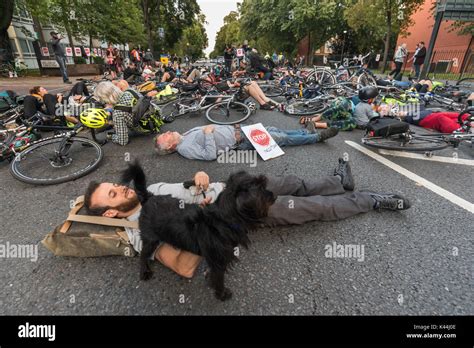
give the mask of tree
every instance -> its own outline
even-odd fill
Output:
[[[216,35],[216,40],[213,52],[209,55],[212,57],[216,57],[222,55],[227,45],[237,45],[242,42],[242,40],[240,28],[239,13],[235,11],[232,11],[227,15],[223,18],[224,24],[219,30]]]
[[[141,8],[143,15],[143,20],[149,49],[150,48],[159,51],[172,48],[176,42],[180,39],[184,29],[192,25],[195,19],[195,15],[200,14],[200,7],[195,0],[178,1],[174,0],[140,0]],[[164,38],[160,38],[157,32],[159,28],[163,28],[165,33]]]
[[[204,25],[206,23],[204,14],[199,14],[196,18],[191,26],[186,27],[183,31],[181,39],[177,41],[172,50],[179,56],[183,56],[187,55],[193,59],[199,58],[203,56],[203,50],[207,47],[208,43],[208,39]]]
[[[11,23],[13,15],[14,7],[14,0],[2,0],[0,3],[0,13],[2,14],[0,17],[0,49],[5,50],[5,53],[1,54],[0,50],[0,58],[9,61],[13,60],[13,54],[9,39],[8,33],[8,29]]]
[[[256,42],[263,40],[268,41],[274,49],[285,52],[287,54],[293,54],[298,44],[303,38],[308,37],[310,44],[309,51],[312,52],[338,33],[339,29],[338,23],[343,20],[343,13],[339,4],[344,1],[326,0],[244,0],[241,6],[241,27],[243,34]],[[308,63],[312,64],[313,55],[311,52]]]
[[[344,15],[349,26],[358,32],[370,33],[370,37],[375,41],[379,40],[383,40],[384,44],[384,52],[382,64],[383,68],[382,72],[385,72],[392,40],[391,42],[392,37],[396,37],[400,34],[406,34],[406,29],[413,24],[411,16],[426,0],[359,0],[346,8]]]

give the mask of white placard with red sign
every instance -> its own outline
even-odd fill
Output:
[[[75,47],[75,55],[76,57],[80,57],[82,55],[81,50],[81,48],[79,47]]]
[[[85,51],[87,57],[90,57],[90,48],[88,47],[84,47],[84,51]]]
[[[284,154],[284,153],[262,124],[258,122],[258,124],[251,125],[242,127],[242,130],[246,136],[250,141],[258,153],[264,161],[274,158],[278,157]]]
[[[46,57],[50,56],[48,47],[41,47],[42,56],[46,56]]]
[[[244,49],[240,48],[236,50],[236,53],[237,57],[243,57],[244,55]]]
[[[66,56],[71,57],[73,56],[73,51],[71,47],[67,47],[65,48],[66,54]]]

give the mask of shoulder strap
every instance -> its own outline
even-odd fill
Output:
[[[68,231],[73,221],[78,222],[94,224],[110,226],[119,227],[126,227],[136,229],[138,229],[138,221],[129,221],[125,219],[102,217],[103,216],[78,215],[77,212],[83,207],[84,203],[84,196],[79,196],[75,202],[75,206],[71,210],[65,222],[61,228],[59,232],[65,233]]]

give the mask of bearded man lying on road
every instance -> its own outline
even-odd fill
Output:
[[[264,225],[269,226],[281,226],[302,224],[313,221],[332,221],[341,220],[362,213],[366,213],[373,210],[405,210],[411,207],[409,201],[401,195],[391,193],[387,194],[353,191],[355,186],[349,163],[340,158],[333,175],[318,180],[308,179],[302,179],[292,175],[283,177],[268,177],[267,189],[275,194],[277,199],[270,209]],[[125,218],[130,221],[137,221],[140,215],[141,207],[135,191],[126,186],[110,183],[91,182],[86,192],[84,203],[89,214],[113,218]],[[182,183],[159,183],[148,186],[148,191],[155,195],[170,195],[175,198],[182,200],[187,204],[212,204],[225,187],[223,182],[210,183],[209,176],[204,172],[197,172],[194,177],[194,185],[186,189]],[[154,258],[183,277],[192,278],[201,260],[200,256],[181,250],[176,249],[169,244],[162,244],[156,250]],[[132,245],[137,252],[141,252],[142,244],[139,229],[126,228],[127,234]]]

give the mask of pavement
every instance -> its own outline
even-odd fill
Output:
[[[265,162],[259,159],[255,169],[244,164],[225,164],[187,160],[176,154],[160,157],[153,153],[152,137],[135,137],[125,148],[109,143],[104,146],[105,157],[99,168],[87,176],[75,181],[53,186],[37,187],[19,182],[9,174],[8,163],[0,163],[0,193],[2,198],[0,243],[38,245],[38,259],[35,263],[26,259],[0,258],[0,313],[7,315],[321,315],[472,315],[473,216],[472,209],[474,190],[472,183],[473,148],[465,146],[456,151],[451,148],[440,151],[437,156],[469,160],[448,163],[387,155],[382,157],[419,176],[413,180],[377,160],[370,156],[378,150],[366,148],[371,152],[364,153],[345,141],[359,144],[364,132],[344,132],[322,144],[285,148],[285,156]],[[254,174],[281,175],[294,174],[307,179],[331,175],[339,157],[348,156],[356,182],[356,189],[401,193],[411,200],[412,208],[403,212],[371,212],[336,222],[316,222],[303,225],[260,229],[250,234],[251,244],[249,250],[240,250],[240,262],[227,274],[227,286],[233,290],[233,299],[224,303],[216,300],[204,277],[204,268],[200,267],[193,280],[183,279],[158,263],[154,264],[154,277],[148,282],[140,281],[138,259],[122,257],[83,258],[55,257],[39,242],[66,218],[69,208],[69,202],[82,194],[90,180],[116,182],[128,156],[141,162],[148,174],[149,182],[181,182],[190,179],[196,171],[205,170],[213,181],[225,180],[231,172],[242,169]],[[274,111],[259,111],[248,121],[290,129],[298,128],[297,118]],[[364,246],[364,261],[354,258],[327,258],[325,246],[334,244]],[[176,120],[162,129],[182,131],[208,123],[203,114]],[[59,88],[61,84],[51,80],[51,88]]]

